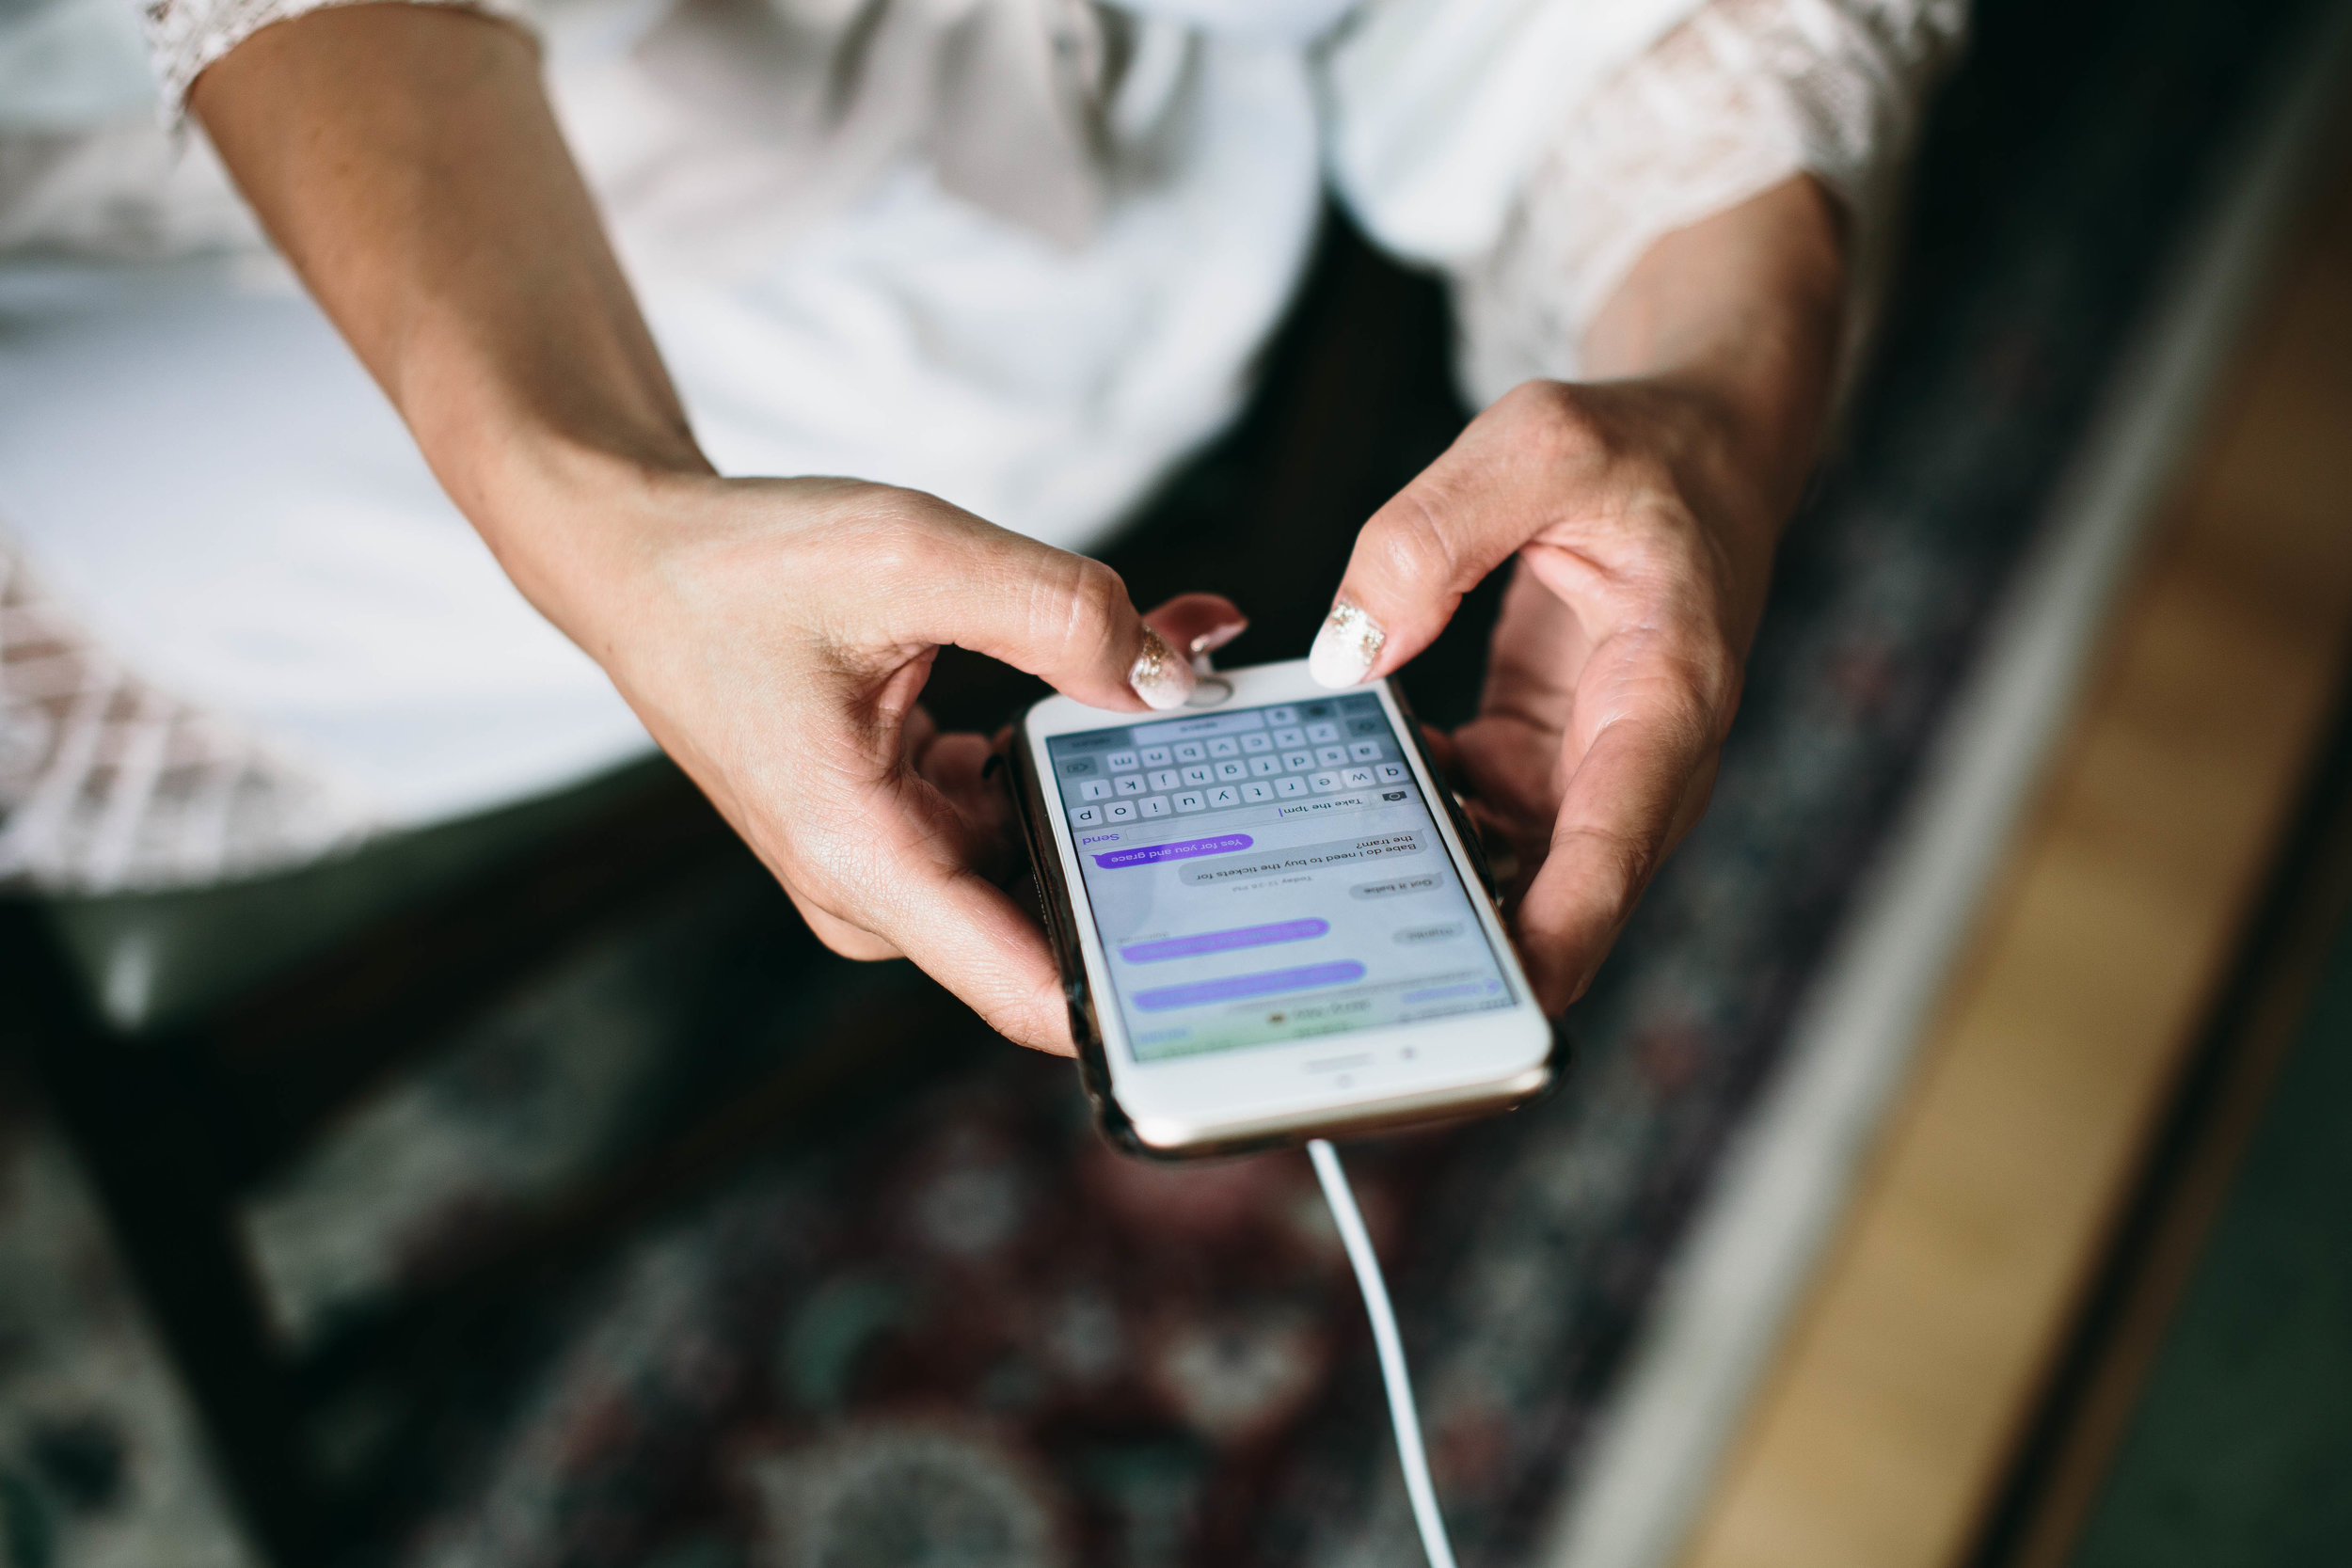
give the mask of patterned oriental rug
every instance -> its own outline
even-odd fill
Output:
[[[1417,1563],[1361,1310],[1304,1156],[1287,1153],[1171,1171],[1119,1159],[1094,1137],[1071,1069],[981,1039],[901,967],[764,969],[754,935],[780,906],[751,873],[675,899],[572,956],[348,1119],[251,1208],[246,1228],[280,1331],[293,1345],[348,1348],[310,1437],[317,1466],[351,1497],[350,1563],[844,1568]],[[1445,1508],[1466,1563],[1527,1562],[1561,1500],[1689,1218],[1774,1061],[1790,1014],[1882,834],[2220,149],[2261,99],[2315,6],[2308,0],[2097,0],[2056,14],[2020,0],[1983,0],[1971,58],[1943,98],[1921,166],[1909,263],[1844,443],[1793,531],[1711,812],[1662,875],[1574,1024],[1578,1057],[1563,1092],[1512,1118],[1348,1151],[1406,1324]],[[958,1034],[886,1108],[844,1114],[825,1137],[770,1151],[595,1244],[587,1267],[523,1276],[462,1332],[405,1342],[358,1331],[488,1226],[622,1150],[722,1058],[787,1053],[821,1032],[855,1038]],[[1256,420],[1173,485],[1118,561],[1147,603],[1161,586],[1232,586],[1168,539],[1168,518],[1228,511],[1253,485],[1248,516],[1279,517],[1291,500],[1250,465],[1284,441],[1374,445],[1364,493],[1319,500],[1358,518],[1457,427],[1431,332],[1420,404],[1369,432]],[[190,1529],[225,1530],[218,1509],[148,1497],[142,1447],[187,1441],[173,1420],[108,1421],[137,1401],[76,1384],[78,1441],[111,1455],[103,1503],[72,1504],[23,1433],[43,1431],[0,1365],[0,1539],[11,1568],[75,1561],[76,1515],[183,1506]],[[1346,547],[1343,531],[1279,569],[1311,588],[1261,619],[1236,663],[1300,649]],[[1453,720],[1470,702],[1490,593],[1406,679],[1425,715]],[[30,1206],[0,1179],[0,1263],[56,1254],[8,1236],[84,1204]],[[1009,711],[1002,684],[943,669],[940,705],[988,723]],[[1379,295],[1427,316],[1431,291],[1399,278]],[[53,1304],[9,1331],[38,1338],[72,1316]],[[119,1359],[123,1380],[154,1376],[152,1354]]]

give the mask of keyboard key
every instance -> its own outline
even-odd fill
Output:
[[[1212,788],[1208,793],[1208,803],[1211,808],[1222,808],[1234,806],[1242,803],[1238,788],[1231,784],[1221,784]]]
[[[1249,802],[1262,802],[1274,799],[1274,788],[1263,780],[1253,779],[1240,786],[1243,800]]]
[[[1341,776],[1335,771],[1318,771],[1309,776],[1309,783],[1313,791],[1320,794],[1333,792],[1341,787]]]
[[[1232,757],[1240,755],[1238,742],[1232,736],[1216,736],[1207,743],[1207,753],[1210,758]]]
[[[1106,803],[1103,808],[1105,820],[1112,823],[1122,823],[1136,821],[1139,816],[1136,801],[1128,799],[1119,799]]]
[[[1106,765],[1112,772],[1133,771],[1142,765],[1136,752],[1131,750],[1111,752],[1105,758]]]
[[[1142,748],[1139,753],[1143,766],[1149,768],[1162,768],[1168,767],[1173,760],[1170,749],[1165,746]]]
[[[1358,741],[1350,746],[1350,755],[1353,761],[1368,763],[1379,761],[1382,747],[1375,741]]]
[[[1099,825],[1102,820],[1102,807],[1095,805],[1085,805],[1071,809],[1070,821],[1073,827],[1089,827]]]
[[[1199,762],[1205,760],[1206,752],[1201,743],[1189,741],[1176,744],[1173,748],[1174,760],[1179,763]]]
[[[1115,778],[1114,783],[1118,795],[1127,797],[1138,796],[1147,792],[1148,786],[1143,776],[1138,773],[1126,773]]]
[[[1345,747],[1339,745],[1323,745],[1316,750],[1315,760],[1323,768],[1335,768],[1343,766],[1349,761]]]
[[[1136,801],[1142,816],[1148,818],[1168,816],[1171,811],[1169,800],[1165,796],[1152,796]]]
[[[1082,800],[1092,801],[1105,800],[1113,794],[1113,786],[1107,779],[1088,779],[1079,782],[1079,793]]]
[[[1409,771],[1402,763],[1381,763],[1375,770],[1381,783],[1402,783],[1409,781]]]
[[[1307,746],[1307,741],[1304,729],[1294,725],[1273,731],[1271,737],[1275,747],[1286,750]]]
[[[1182,768],[1182,781],[1184,784],[1204,786],[1213,782],[1213,771],[1206,764],[1197,764]]]
[[[1152,770],[1148,777],[1151,786],[1153,790],[1168,791],[1177,788],[1183,781],[1177,771],[1171,768],[1160,768]]]
[[[1281,759],[1285,769],[1291,771],[1311,771],[1314,766],[1314,759],[1311,752],[1304,751],[1299,751],[1287,753]]]
[[[1199,812],[1206,809],[1207,802],[1203,794],[1198,791],[1184,791],[1173,796],[1172,802],[1175,811],[1182,813]]]
[[[1283,726],[1295,725],[1298,720],[1295,706],[1283,705],[1268,707],[1265,711],[1265,721],[1269,725]],[[1283,745],[1291,742],[1279,742]]]
[[[1237,759],[1218,761],[1214,765],[1216,778],[1221,781],[1237,781],[1248,777],[1249,771],[1247,764]]]
[[[1343,785],[1350,788],[1369,788],[1374,786],[1375,782],[1374,770],[1368,768],[1353,767],[1344,770],[1343,777]]]
[[[1267,752],[1273,749],[1274,743],[1270,736],[1263,733],[1253,733],[1240,737],[1241,749],[1244,754]]]
[[[1306,779],[1295,775],[1287,775],[1272,782],[1277,795],[1283,798],[1295,798],[1309,794],[1309,785]]]
[[[1320,745],[1340,741],[1341,736],[1339,726],[1332,721],[1321,721],[1306,725],[1307,736],[1310,742]]]
[[[1282,770],[1281,761],[1277,757],[1266,755],[1250,757],[1248,764],[1250,773],[1258,778],[1279,775]]]

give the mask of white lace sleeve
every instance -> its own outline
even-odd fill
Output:
[[[373,836],[382,818],[358,790],[266,739],[234,718],[177,698],[123,667],[59,603],[38,585],[9,539],[0,534],[0,890],[87,895],[198,886],[292,868]]]
[[[1965,0],[1711,0],[1572,109],[1516,203],[1496,248],[1456,275],[1464,387],[1481,404],[1532,376],[1574,377],[1585,327],[1645,250],[1661,235],[1731,206],[1801,171],[1817,175],[1844,201],[1852,230],[1856,345],[1883,277],[1901,174],[1931,86],[1964,33]]]
[[[148,0],[144,8],[145,32],[152,63],[161,87],[164,112],[167,121],[176,125],[183,115],[186,95],[199,74],[262,27],[335,5],[363,3],[367,0]],[[482,12],[528,28],[532,24],[521,0],[406,0],[410,3],[446,5]]]

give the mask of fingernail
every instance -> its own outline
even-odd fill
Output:
[[[1248,628],[1248,621],[1236,621],[1215,627],[1190,641],[1188,653],[1196,658],[1216,652],[1231,642]]]
[[[1188,663],[1178,655],[1156,631],[1147,626],[1143,632],[1142,647],[1129,673],[1130,688],[1152,709],[1164,711],[1181,706],[1195,688],[1196,678]]]
[[[1337,601],[1317,633],[1309,655],[1310,674],[1326,688],[1348,688],[1364,680],[1386,641],[1387,633],[1372,616],[1350,601]]]

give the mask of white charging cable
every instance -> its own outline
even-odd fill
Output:
[[[1338,1155],[1327,1140],[1314,1139],[1306,1145],[1363,1295],[1377,1351],[1408,1497],[1431,1568],[1454,1568],[1454,1561],[1430,1477],[1404,1352],[1381,1270]]]

